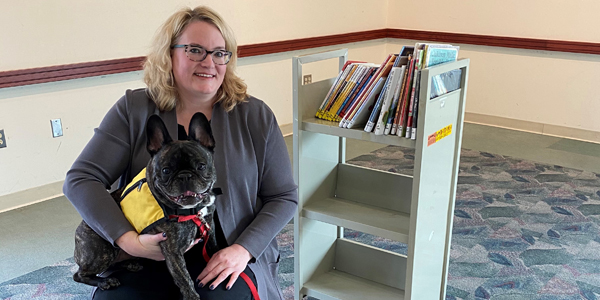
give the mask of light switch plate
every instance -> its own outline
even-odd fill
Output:
[[[6,144],[6,140],[4,132],[4,129],[0,129],[0,148],[3,148],[7,146]]]
[[[52,133],[54,138],[59,137],[63,135],[62,125],[61,123],[61,119],[53,119],[52,121],[51,119]]]

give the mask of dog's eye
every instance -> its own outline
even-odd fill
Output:
[[[163,174],[167,175],[171,174],[171,170],[168,168],[163,168],[162,171]]]
[[[206,165],[205,164],[201,164],[196,168],[199,170],[205,170],[206,169]]]

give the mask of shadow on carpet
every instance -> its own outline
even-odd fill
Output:
[[[600,176],[594,173],[527,161],[489,153],[462,149],[457,191],[446,300],[470,299],[543,300],[600,299]],[[77,269],[71,258],[0,284],[0,299],[88,299],[91,288],[74,282],[71,276]],[[414,150],[393,146],[389,146],[353,159],[350,163],[371,168],[411,175],[413,170]],[[281,253],[279,280],[286,299],[293,299],[293,224],[287,224],[277,237]],[[406,245],[378,237],[346,229],[346,238],[403,254],[407,252]]]

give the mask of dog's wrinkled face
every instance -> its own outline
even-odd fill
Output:
[[[147,123],[148,150],[152,157],[147,167],[146,177],[150,188],[156,200],[172,208],[183,208],[204,207],[212,205],[215,199],[212,189],[216,179],[213,157],[214,140],[208,121],[202,113],[197,113],[191,119],[189,129],[189,140],[181,141],[173,141],[170,137],[164,124],[158,116],[152,116]]]

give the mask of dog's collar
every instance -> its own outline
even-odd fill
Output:
[[[172,220],[176,219],[177,222],[181,222],[192,221],[197,225],[199,230],[202,237],[202,239],[207,240],[206,239],[210,230],[210,226],[199,213],[195,215],[169,215],[167,219]]]

